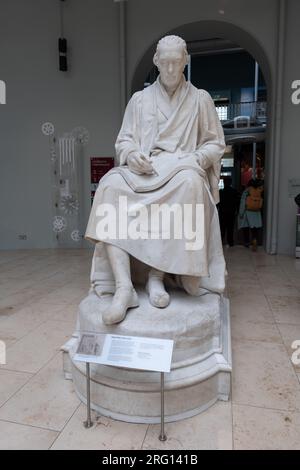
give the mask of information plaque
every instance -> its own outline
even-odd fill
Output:
[[[90,363],[100,364],[117,367],[145,370],[160,372],[161,376],[161,429],[159,439],[164,442],[167,438],[164,429],[164,372],[170,372],[171,366],[173,347],[174,341],[172,340],[144,337],[128,336],[82,332],[77,350],[73,360],[87,363],[86,364],[87,392],[87,419],[84,423],[85,428],[89,428],[93,426],[91,415],[90,384]]]
[[[95,363],[112,366],[153,371],[162,372],[170,372],[173,348],[173,340],[144,337],[128,336],[106,334],[82,333],[77,351],[74,357],[75,361]]]

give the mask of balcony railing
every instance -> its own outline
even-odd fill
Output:
[[[252,120],[258,121],[262,123],[266,123],[267,105],[267,101],[260,101],[256,102],[245,102],[226,104],[217,104],[216,107],[219,117],[222,122],[232,120],[237,117],[242,116],[248,117]]]

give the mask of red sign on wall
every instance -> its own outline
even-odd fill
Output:
[[[91,166],[91,202],[93,202],[93,199],[100,180],[110,169],[114,167],[114,158],[110,157],[92,157],[90,158]]]

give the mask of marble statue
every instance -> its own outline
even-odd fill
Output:
[[[198,414],[217,401],[230,399],[231,361],[229,302],[223,295],[225,284],[225,266],[217,210],[220,161],[225,148],[223,132],[212,99],[206,91],[197,89],[185,79],[183,72],[188,59],[185,41],[177,36],[167,36],[159,41],[153,60],[160,73],[154,84],[133,95],[128,104],[116,143],[117,166],[110,170],[100,181],[94,200],[85,236],[95,244],[91,273],[91,289],[78,307],[78,318],[75,332],[63,348],[63,356],[65,377],[73,380],[76,393],[86,403],[86,365],[76,361],[75,356],[82,332],[118,335],[131,338],[138,337],[171,339],[174,343],[170,373],[166,374],[165,393],[165,415],[167,421],[175,421]],[[160,373],[91,363],[91,407],[103,415],[126,422],[147,423],[159,423],[161,418]],[[120,353],[118,349],[112,353],[116,362]]]
[[[225,147],[223,131],[212,99],[207,91],[198,89],[185,79],[183,72],[188,60],[187,48],[184,40],[177,36],[166,36],[159,41],[153,61],[160,73],[154,84],[134,94],[127,105],[122,126],[115,145],[118,165],[107,173],[100,182],[94,199],[85,237],[97,243],[92,268],[92,285],[98,296],[113,294],[111,303],[102,314],[102,320],[107,325],[118,323],[124,319],[128,310],[139,306],[139,300],[131,274],[130,258],[142,264],[146,278],[145,287],[151,305],[160,309],[166,308],[172,300],[168,292],[168,285],[176,286],[191,295],[200,296],[208,292],[222,293],[225,285],[225,267],[216,204],[218,200],[218,187],[222,157]],[[122,224],[122,233],[116,230],[107,230],[108,222]],[[173,232],[164,225],[169,214],[168,225],[174,215]],[[184,229],[175,234],[175,229],[181,222]],[[148,220],[149,215],[155,218],[155,224]],[[106,212],[106,230],[103,220]],[[131,237],[133,225],[136,230]],[[133,221],[138,211],[138,220]]]

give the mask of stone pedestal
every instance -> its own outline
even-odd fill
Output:
[[[166,421],[174,421],[198,414],[218,400],[228,400],[230,392],[231,354],[229,312],[229,303],[227,299],[217,294],[207,294],[200,297],[192,297],[181,291],[170,291],[171,304],[166,309],[158,309],[150,305],[146,293],[138,290],[140,306],[129,310],[124,321],[114,326],[107,326],[102,323],[101,313],[111,302],[110,295],[100,299],[93,291],[79,304],[78,331],[84,331],[124,335],[174,339],[174,348],[171,373],[165,375],[165,411]],[[160,373],[134,370],[91,364],[91,407],[103,415],[128,422],[143,423],[158,423],[160,419]],[[78,336],[76,332],[64,347],[64,369],[66,377],[73,380],[76,392],[82,401],[86,403],[86,387],[85,364],[72,361],[78,345]]]

